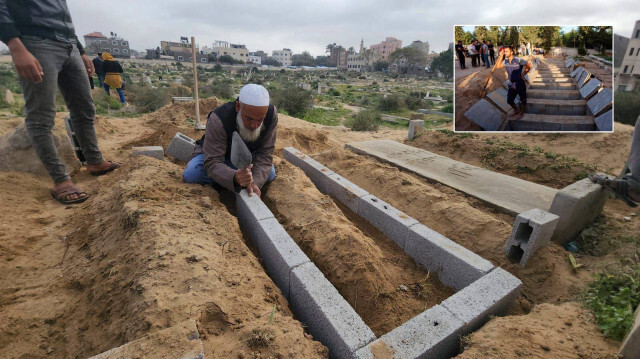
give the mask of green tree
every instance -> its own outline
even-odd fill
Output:
[[[550,50],[554,43],[556,36],[559,32],[560,28],[559,26],[542,26],[540,32],[541,44],[546,53]]]
[[[486,40],[488,35],[488,31],[486,27],[484,26],[475,26],[474,31],[474,35],[476,39],[480,41],[485,40]]]
[[[453,76],[453,52],[450,48],[448,50],[441,52],[438,57],[434,59],[431,65],[431,70],[438,71],[443,74],[443,75],[447,81],[451,80]]]

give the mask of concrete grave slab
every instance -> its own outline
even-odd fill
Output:
[[[283,157],[285,159],[303,170],[320,191],[321,193],[326,194],[326,182],[325,184],[326,175],[335,173],[315,160],[292,147],[287,147],[283,149]]]
[[[517,216],[510,236],[504,249],[505,255],[514,263],[518,263],[521,267],[525,267],[527,263],[538,249],[546,245],[550,242],[559,219],[557,215],[538,209],[532,209]]]
[[[155,158],[160,160],[164,160],[164,151],[162,147],[160,146],[144,146],[142,147],[133,147],[132,150],[132,155],[133,157],[140,156],[147,156]]]
[[[586,82],[591,76],[591,74],[588,70],[584,70],[577,81],[578,88],[582,88]]]
[[[587,105],[590,110],[594,116],[598,116],[612,105],[613,99],[612,91],[608,88],[604,88],[591,98],[591,99],[587,101]]]
[[[558,191],[551,205],[550,212],[559,216],[559,221],[553,235],[552,240],[563,245],[572,240],[594,219],[602,212],[606,198],[606,192],[602,186],[592,182],[589,178],[585,178],[566,187]]]
[[[88,359],[110,359],[133,358],[170,358],[193,359],[204,359],[204,351],[195,320],[189,320],[171,327],[148,334],[136,340],[91,357]]]
[[[487,95],[488,99],[495,105],[504,113],[508,113],[512,108],[507,102],[507,92],[504,88],[500,88],[492,92]],[[519,98],[517,95],[515,102],[517,105],[519,102]]]
[[[465,324],[442,306],[436,305],[413,318],[357,352],[356,357],[363,359],[373,359],[378,357],[373,354],[377,352],[390,353],[389,358],[403,359],[424,358],[449,358],[457,354],[459,338],[463,330]]]
[[[471,121],[488,131],[497,131],[501,126],[503,119],[503,115],[501,111],[485,99],[482,99],[466,111],[464,115]]]
[[[166,151],[166,154],[173,157],[178,160],[185,161],[191,156],[196,145],[195,141],[189,137],[179,132],[178,131],[175,135]]]
[[[424,120],[422,119],[414,119],[416,120],[411,120],[409,121],[408,140],[412,140],[416,135],[424,130]],[[423,114],[420,115],[424,116]]]
[[[465,323],[462,333],[467,334],[477,329],[483,325],[489,320],[490,316],[506,315],[510,306],[515,300],[519,294],[523,284],[520,280],[501,268],[496,268],[486,275],[456,293],[442,302],[441,305]]]
[[[582,97],[587,100],[597,93],[599,89],[602,85],[602,82],[595,78],[592,78],[583,86],[579,90]]]
[[[575,69],[569,75],[577,80],[580,76],[584,70],[584,68],[583,67],[579,67]]]
[[[329,348],[330,358],[346,358],[353,357],[356,351],[376,339],[376,337],[369,327],[364,323],[360,317],[312,262],[300,265],[292,270],[290,284],[290,305],[292,310],[301,321],[305,323],[310,333],[318,340]]]
[[[372,141],[356,142],[345,144],[346,148],[358,153],[372,156],[382,161],[387,162],[431,180],[441,183],[477,198],[507,213],[515,215],[534,208],[548,209],[557,191],[555,189],[470,165],[427,151],[390,140],[376,140]]]
[[[613,110],[610,110],[595,118],[595,121],[597,128],[598,131],[613,131]]]

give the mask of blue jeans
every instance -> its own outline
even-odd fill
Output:
[[[120,98],[120,102],[124,104],[126,103],[123,91],[121,88],[117,88],[117,94],[118,92]],[[110,95],[110,86],[106,84],[104,84],[104,87],[107,94]]]
[[[188,162],[185,169],[183,173],[183,181],[187,183],[195,183],[212,185],[216,182],[209,177],[204,166],[204,162],[205,154],[199,154],[192,159]],[[276,177],[276,172],[274,167],[272,166],[270,173],[267,179],[266,183],[272,182]],[[228,161],[225,160],[225,164],[234,169],[238,169],[234,166]]]
[[[99,85],[100,87],[104,87],[104,83],[105,75],[99,74],[97,74],[98,79],[99,81]]]
[[[483,55],[484,61],[485,63],[487,68],[490,68],[490,66],[489,58],[488,54],[483,54],[482,57]]]

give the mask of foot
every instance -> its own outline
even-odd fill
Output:
[[[79,199],[88,197],[88,194],[83,192],[78,192],[77,188],[71,180],[68,180],[63,182],[54,184],[53,193],[57,194],[66,191],[69,193],[55,197],[60,201],[65,201],[65,202],[78,200]]]
[[[87,164],[87,169],[91,175],[98,176],[103,175],[113,171],[123,164],[119,162],[107,161],[103,161],[102,163],[96,164]]]

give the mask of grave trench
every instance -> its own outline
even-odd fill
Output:
[[[302,171],[284,159],[275,164],[279,180],[269,184],[262,198],[265,204],[307,256],[315,264],[355,311],[378,337],[389,332],[427,309],[441,302],[453,294],[455,290],[442,284],[435,273],[430,273],[411,258],[396,243],[342,204],[321,193]]]

